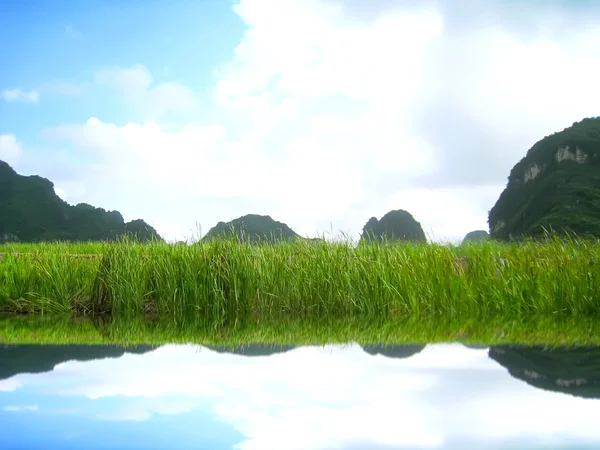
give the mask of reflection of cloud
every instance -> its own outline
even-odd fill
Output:
[[[180,414],[189,412],[196,408],[196,401],[185,399],[172,399],[164,400],[156,399],[150,402],[136,401],[119,407],[118,411],[102,413],[97,415],[98,419],[114,421],[144,421],[149,419],[155,414],[163,415],[174,414]]]
[[[7,379],[1,380],[0,381],[0,392],[11,392],[22,386],[22,383],[15,377]]]
[[[596,425],[600,402],[581,399],[534,389],[510,377],[503,368],[488,358],[486,349],[470,349],[457,345],[428,345],[421,353],[402,359],[368,355],[358,345],[297,348],[285,353],[253,358],[217,352],[194,346],[165,346],[144,355],[127,354],[118,359],[60,363],[52,373],[27,378],[13,377],[26,384],[42,376],[57,394],[69,396],[85,396],[91,399],[118,399],[118,409],[103,410],[97,417],[106,420],[143,421],[156,414],[181,414],[209,405],[220,419],[229,422],[247,438],[238,447],[243,450],[347,448],[358,449],[358,443],[365,443],[366,448],[461,448],[465,441],[480,443],[479,448],[505,448],[507,442],[550,442],[570,443],[586,440],[600,444],[600,431]]]
[[[35,411],[39,411],[39,405],[7,405],[2,408],[2,410],[8,412]]]

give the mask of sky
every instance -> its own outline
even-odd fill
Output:
[[[412,449],[459,450],[466,448],[484,448],[493,450],[538,449],[596,449],[600,443],[600,430],[597,425],[600,401],[538,389],[510,376],[507,370],[487,356],[487,349],[470,349],[458,344],[435,344],[408,358],[400,359],[368,354],[355,344],[299,348],[266,357],[249,357],[219,352],[192,345],[167,345],[143,354],[126,354],[121,357],[59,363],[50,372],[18,375],[0,381],[0,424],[4,430],[13,430],[2,437],[10,447],[55,448],[195,448],[253,450],[309,450],[313,449],[370,450]]]
[[[510,170],[536,141],[587,117],[600,115],[599,1],[435,0],[269,0],[141,1],[7,0],[0,3],[0,157],[22,174],[38,174],[53,181],[57,194],[72,205],[83,202],[122,213],[126,221],[143,218],[168,240],[196,239],[217,223],[251,213],[269,215],[304,236],[346,236],[357,238],[368,219],[396,209],[409,210],[433,241],[457,241],[474,229],[488,229],[487,215],[505,186]]]

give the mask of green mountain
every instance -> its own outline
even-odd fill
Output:
[[[362,349],[367,353],[371,355],[380,355],[392,358],[402,359],[410,357],[421,352],[425,347],[425,345],[383,345],[379,344],[377,345],[361,345]]]
[[[296,348],[296,346],[288,345],[266,344],[250,344],[246,345],[241,345],[233,347],[217,346],[204,345],[205,348],[221,353],[236,354],[251,357],[269,356],[275,354],[284,353]]]
[[[467,233],[462,242],[464,243],[467,242],[476,242],[485,241],[489,239],[489,233],[485,230],[477,230]]]
[[[202,240],[208,240],[230,236],[234,233],[243,240],[247,240],[251,242],[263,241],[276,241],[297,239],[301,237],[285,224],[274,220],[269,216],[249,214],[226,223],[221,221],[215,226],[204,236]]]
[[[600,117],[585,119],[560,132],[555,133],[537,142],[515,166],[510,173],[507,185],[494,206],[490,211],[488,221],[492,238],[502,239],[542,236],[544,229],[553,231],[559,234],[569,231],[580,236],[600,236]]]
[[[14,241],[29,242],[62,240],[67,241],[85,241],[112,240],[127,233],[141,241],[147,241],[153,238],[162,240],[155,229],[142,220],[136,220],[126,223],[119,211],[108,211],[83,203],[73,206],[68,204],[55,194],[53,183],[45,178],[37,176],[23,176],[16,173],[7,163],[0,161],[0,242]]]
[[[384,239],[388,241],[409,241],[426,242],[426,237],[420,223],[415,220],[411,214],[403,210],[394,210],[387,213],[379,220],[372,216],[367,222],[363,228],[360,240],[362,242],[375,240],[382,242]]]
[[[38,373],[51,371],[56,365],[70,360],[85,361],[108,358],[118,358],[126,353],[143,354],[159,347],[156,346],[142,345],[127,347],[111,345],[46,345],[27,344],[23,345],[0,345],[0,381],[22,373]]]
[[[592,398],[600,398],[600,347],[563,347],[555,348],[511,346],[502,346],[490,347],[488,354],[490,358],[494,360],[507,369],[511,376],[537,388],[564,393],[579,397]]]

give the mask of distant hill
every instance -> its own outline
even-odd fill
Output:
[[[204,345],[205,348],[221,353],[225,353],[241,355],[251,357],[269,356],[275,354],[284,353],[296,348],[296,346],[288,345],[264,344],[250,344],[246,345],[240,345],[232,348],[223,346],[216,346]]]
[[[155,229],[142,220],[136,220],[126,223],[119,211],[108,211],[83,203],[73,206],[65,202],[55,193],[53,183],[45,178],[37,176],[24,176],[17,174],[5,161],[0,161],[0,242],[15,241],[28,242],[51,241],[61,240],[66,241],[89,241],[112,240],[127,233],[141,241],[155,239],[162,240]]]
[[[420,223],[415,220],[411,214],[403,210],[394,210],[387,213],[379,220],[372,216],[365,225],[360,238],[361,242],[366,242],[375,240],[381,242],[385,239],[389,241],[405,241],[426,242],[426,237]]]
[[[477,230],[467,233],[462,242],[464,243],[467,242],[476,242],[485,241],[489,239],[489,233],[485,230]]]
[[[220,222],[205,235],[202,240],[207,241],[216,238],[231,236],[232,232],[239,237],[251,242],[264,241],[283,241],[303,238],[286,225],[286,224],[276,221],[267,215],[248,214],[228,222]]]
[[[510,346],[489,347],[489,357],[505,367],[513,378],[521,380],[534,387],[550,391],[560,392],[579,397],[592,398],[600,398],[600,347],[578,347],[546,348],[540,347]]]
[[[362,348],[365,352],[371,355],[380,355],[385,356],[391,358],[401,359],[410,357],[421,352],[425,347],[425,345],[363,345]]]
[[[156,346],[142,345],[123,347],[111,345],[45,345],[28,344],[24,345],[0,345],[0,381],[22,373],[38,373],[51,371],[56,365],[70,360],[85,361],[108,358],[118,358],[126,353],[143,354],[159,347]]]
[[[546,228],[560,234],[568,230],[579,236],[600,236],[600,117],[585,119],[560,132],[548,136],[537,142],[511,170],[506,187],[489,213],[488,222],[492,238],[504,239],[541,236]]]

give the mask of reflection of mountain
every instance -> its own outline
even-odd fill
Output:
[[[509,373],[516,378],[526,382],[532,386],[546,390],[556,391],[570,394],[574,396],[592,398],[600,398],[600,347],[567,347],[551,349],[546,349],[542,347],[498,346],[489,348],[489,357],[508,369]]]
[[[390,346],[382,345],[365,345],[361,346],[366,353],[373,355],[380,355],[392,358],[407,358],[416,354],[422,351],[425,347],[425,345],[388,345]]]
[[[229,353],[252,357],[261,356],[266,356],[279,353],[284,353],[297,347],[289,345],[251,344],[248,345],[232,347],[216,346],[202,345],[204,347],[219,353]]]
[[[141,354],[157,348],[156,346],[142,345],[127,347],[108,345],[0,345],[0,380],[8,378],[21,373],[38,373],[51,371],[57,364],[71,360],[84,361],[106,358],[116,358],[121,356],[125,353],[132,353]]]
[[[466,347],[471,349],[475,349],[479,350],[480,349],[486,349],[490,346],[485,345],[473,344],[462,344]]]

